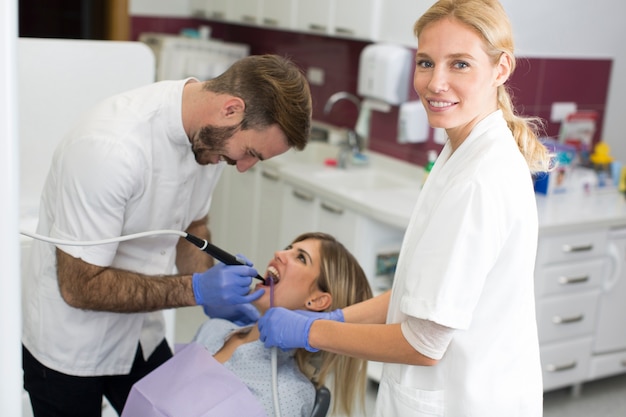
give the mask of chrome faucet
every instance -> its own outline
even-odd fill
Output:
[[[363,138],[353,129],[348,129],[346,136],[346,140],[341,144],[337,162],[339,168],[347,168],[349,160],[348,155],[355,155],[363,151]],[[336,102],[343,100],[348,100],[355,104],[358,113],[359,111],[360,113],[361,103],[358,97],[348,92],[340,91],[331,95],[324,106],[324,114],[328,116]]]
[[[324,114],[327,115],[330,113],[333,107],[337,102],[345,99],[350,101],[355,104],[358,113],[360,110],[361,104],[359,98],[353,94],[344,91],[340,91],[333,94],[329,97],[324,107]]]

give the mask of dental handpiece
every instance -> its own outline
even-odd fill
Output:
[[[185,239],[193,244],[200,249],[204,251],[214,258],[227,265],[245,265],[245,262],[243,262],[236,257],[220,248],[212,244],[206,240],[193,235],[186,233]],[[255,278],[261,281],[266,284],[265,279],[258,274]]]

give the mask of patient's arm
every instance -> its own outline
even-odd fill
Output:
[[[244,328],[230,336],[225,342],[223,346],[219,351],[215,353],[214,357],[218,362],[223,363],[227,362],[232,356],[235,350],[243,344],[255,341],[259,339],[259,332],[257,326],[255,326]]]

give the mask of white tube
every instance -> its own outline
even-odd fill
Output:
[[[271,347],[271,356],[272,378],[272,384],[273,396],[275,415],[277,417],[281,417],[279,400],[278,395],[278,384],[277,377],[278,369],[277,356],[278,350],[277,352],[278,347]]]
[[[187,233],[182,231],[165,229],[163,230],[149,231],[111,238],[91,241],[74,241],[52,238],[34,233],[28,232],[20,229],[20,234],[36,239],[59,245],[76,246],[90,246],[114,243],[145,237],[160,235],[177,235],[182,237],[186,237]]]

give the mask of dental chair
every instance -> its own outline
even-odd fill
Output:
[[[331,394],[328,388],[324,386],[322,386],[316,390],[316,396],[314,405],[311,417],[326,417],[330,406]]]

